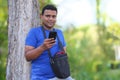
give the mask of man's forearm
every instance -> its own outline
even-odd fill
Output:
[[[41,46],[37,47],[37,48],[25,51],[25,56],[27,61],[30,61],[35,59],[41,55],[44,50],[45,49]]]

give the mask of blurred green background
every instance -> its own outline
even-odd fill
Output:
[[[107,16],[101,14],[101,12],[99,8],[101,4],[100,5],[101,0],[95,0],[97,5],[96,6],[96,24],[85,24],[87,25],[77,27],[73,25],[68,25],[70,26],[63,30],[67,44],[67,50],[69,58],[71,69],[71,75],[77,80],[119,80],[120,76],[120,62],[115,60],[115,53],[114,46],[117,45],[119,46],[120,44],[120,23],[113,21]],[[8,30],[7,25],[8,11],[7,0],[0,0],[0,80],[5,80],[6,69],[6,65],[8,50],[8,36],[7,32]],[[52,3],[52,0],[39,0],[40,4],[40,9],[46,4],[48,3]],[[110,24],[106,26],[106,18],[109,19],[110,19]],[[62,27],[55,25],[59,28],[61,28]]]

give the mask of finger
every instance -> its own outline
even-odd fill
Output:
[[[55,40],[51,40],[50,43],[50,44],[54,44],[55,42]]]
[[[52,39],[45,39],[44,42],[45,45],[50,44],[51,40]]]
[[[46,46],[48,47],[46,48],[50,48],[54,45],[50,44]]]
[[[46,39],[43,41],[47,42],[52,40],[51,39]]]
[[[54,40],[54,38],[49,38],[52,40]]]

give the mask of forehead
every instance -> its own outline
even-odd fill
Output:
[[[57,12],[54,10],[45,10],[43,15],[57,15]]]

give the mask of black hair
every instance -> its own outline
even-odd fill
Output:
[[[56,6],[51,4],[47,4],[47,5],[43,7],[42,11],[42,15],[43,15],[45,10],[55,10],[57,13],[57,9]]]

